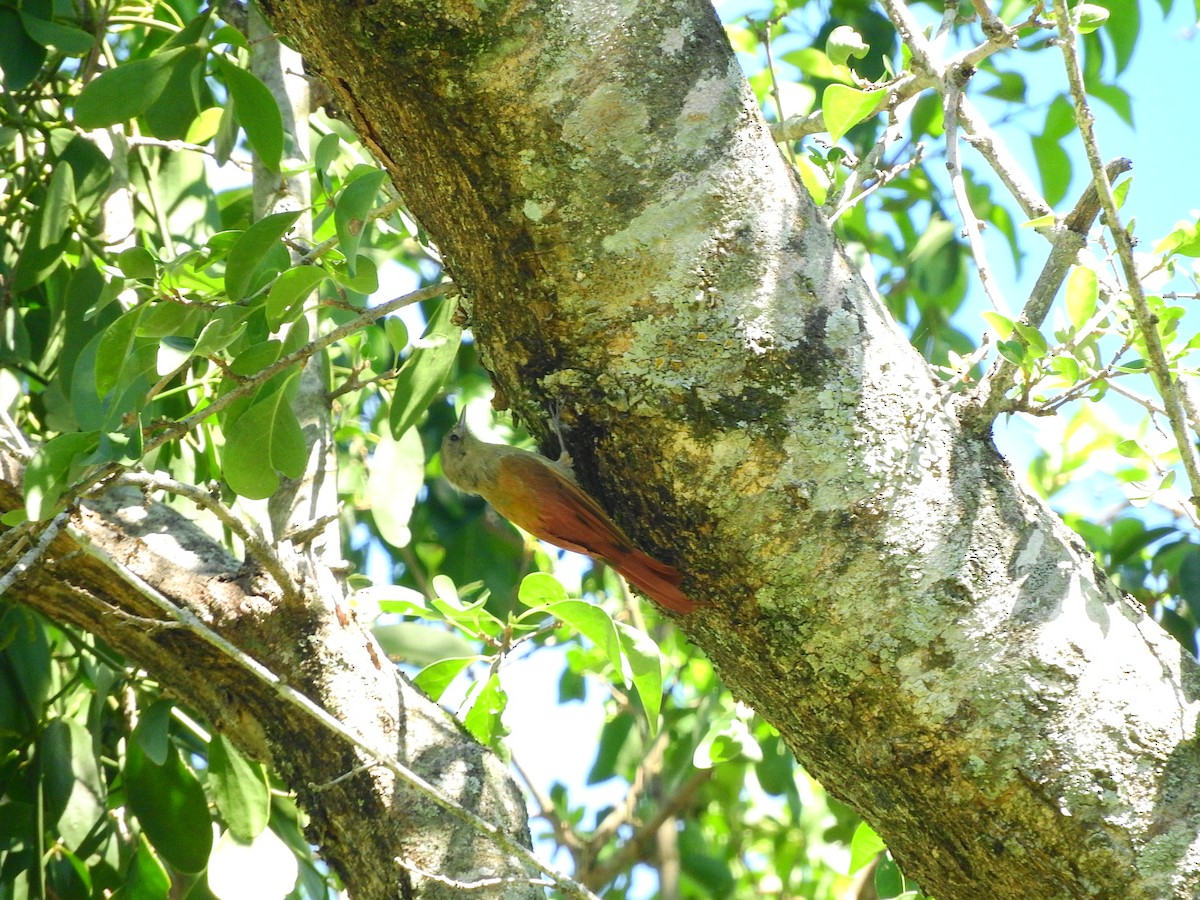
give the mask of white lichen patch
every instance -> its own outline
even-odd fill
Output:
[[[618,85],[601,83],[567,118],[562,125],[562,138],[568,144],[591,153],[602,152],[618,152],[632,165],[641,154],[646,144],[649,115],[647,107]]]
[[[676,118],[675,146],[688,154],[705,147],[713,138],[712,121],[728,119],[731,111],[741,102],[741,74],[739,69],[737,81],[731,78],[730,73],[697,80],[687,94]]]

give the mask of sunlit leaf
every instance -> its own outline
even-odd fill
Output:
[[[169,81],[175,64],[188,50],[182,47],[161,52],[147,58],[130,61],[108,70],[87,84],[75,102],[75,122],[82,129],[105,128],[130,119],[142,113],[159,97]]]
[[[417,421],[441,389],[457,357],[462,328],[453,322],[453,314],[457,306],[457,297],[442,300],[433,315],[424,334],[398,373],[389,416],[389,424],[393,437],[397,438]]]
[[[367,218],[379,189],[386,177],[386,171],[375,169],[361,175],[344,188],[336,200],[334,214],[336,231],[339,241],[339,247],[346,257],[348,273],[352,278],[356,273],[357,251],[361,241]]]
[[[887,92],[883,89],[866,91],[837,84],[831,84],[825,88],[822,97],[822,107],[825,125],[832,141],[837,142],[852,128],[872,115],[878,108]]]
[[[208,763],[208,777],[215,804],[232,835],[241,843],[249,843],[266,829],[270,814],[270,793],[267,774],[261,765],[248,759],[223,735],[215,734],[209,742]]]

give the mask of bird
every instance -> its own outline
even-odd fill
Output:
[[[687,614],[697,605],[680,590],[680,571],[641,551],[593,498],[577,485],[565,448],[558,462],[528,450],[479,440],[467,427],[465,408],[456,425],[444,436],[441,447],[441,467],[448,480],[462,491],[483,497],[499,514],[536,538],[609,564],[638,590],[672,612]]]

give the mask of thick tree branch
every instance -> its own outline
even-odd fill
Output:
[[[1200,883],[1200,801],[1187,786],[1200,778],[1195,744],[1197,669],[1179,647],[1110,586],[1051,511],[1022,491],[986,439],[971,431],[837,246],[773,145],[712,10],[697,0],[612,4],[388,4],[274,0],[267,11],[307,52],[438,247],[470,306],[477,345],[504,399],[536,429],[546,398],[561,399],[579,477],[644,547],[679,565],[702,609],[680,621],[735,693],[776,725],[807,768],[872,822],[908,871],[938,898],[1080,896],[1135,898],[1185,897]]]

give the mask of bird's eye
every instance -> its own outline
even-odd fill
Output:
[[[451,433],[449,436],[449,440],[452,442],[457,442],[461,437],[456,433]]]

